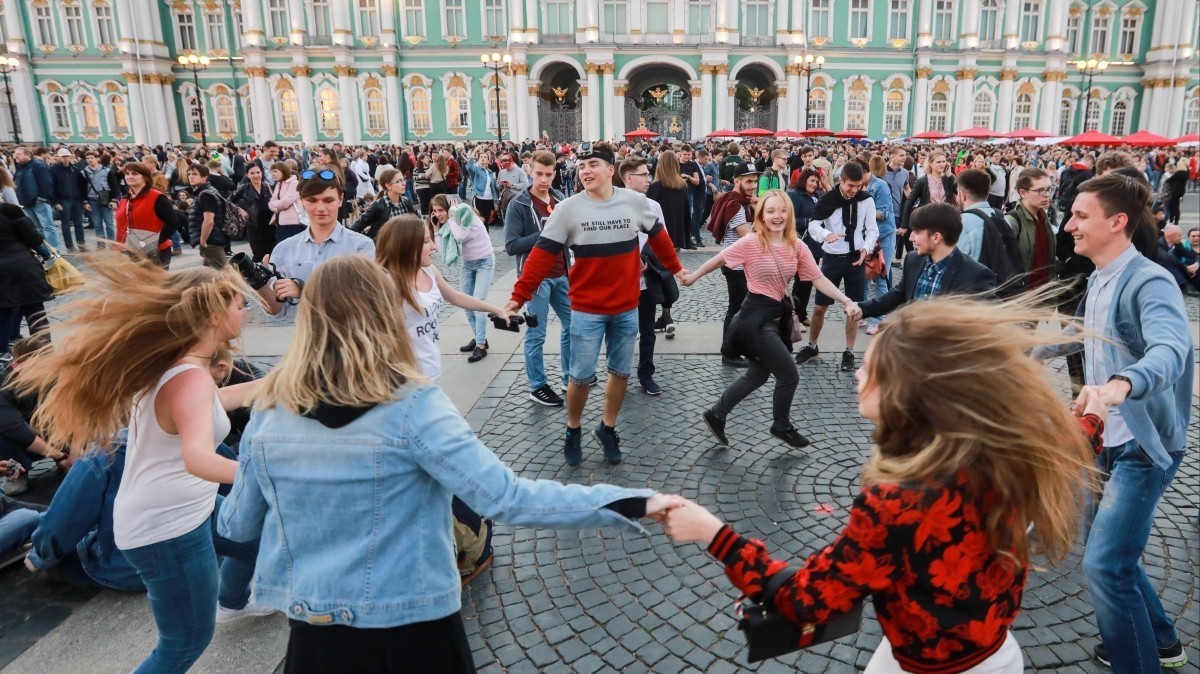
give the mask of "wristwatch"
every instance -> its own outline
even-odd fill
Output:
[[[1113,374],[1108,380],[1108,382],[1117,381],[1122,381],[1129,384],[1131,390],[1132,388],[1132,381],[1127,377],[1123,375],[1117,374]]]

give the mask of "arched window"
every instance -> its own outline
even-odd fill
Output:
[[[1089,103],[1085,98],[1085,112],[1086,116],[1085,123],[1085,131],[1094,130],[1098,130],[1100,127],[1105,102],[1094,95]]]
[[[84,94],[79,97],[78,102],[83,123],[83,132],[98,133],[100,129],[99,110],[94,97],[89,94]]]
[[[470,130],[471,126],[470,113],[470,99],[467,90],[462,87],[451,87],[447,92],[447,103],[448,123],[449,129],[460,130]]]
[[[1194,95],[1188,101],[1186,106],[1183,131],[1185,135],[1195,134],[1200,133],[1200,95]]]
[[[187,120],[187,126],[192,134],[200,135],[202,131],[202,119],[200,109],[201,102],[195,93],[191,93],[186,96],[184,100],[184,109]]]
[[[808,128],[827,128],[828,93],[825,88],[811,90],[809,98],[808,123]]]
[[[111,130],[113,134],[128,134],[130,130],[129,127],[129,119],[127,102],[124,96],[120,94],[115,94],[110,97],[109,102],[110,108],[112,112],[113,125]]]
[[[299,112],[298,101],[295,92],[290,88],[286,88],[278,93],[279,107],[279,129],[281,134],[285,136],[296,136],[299,132]]]
[[[321,132],[328,136],[335,136],[341,133],[340,113],[340,102],[337,91],[331,87],[323,87],[318,94],[319,128]]]
[[[1042,12],[1041,3],[1035,0],[1022,0],[1021,5],[1020,34],[1020,38],[1022,42],[1037,42],[1040,38],[1040,27],[1042,19]],[[1008,0],[1014,2],[1020,0]]]
[[[409,123],[412,131],[432,131],[431,97],[428,88],[421,87],[412,89],[410,96],[411,100]]]
[[[1074,106],[1071,98],[1064,96],[1060,103],[1059,114],[1059,127],[1058,131],[1060,136],[1067,136],[1071,135],[1072,123],[1074,116]]]
[[[937,92],[931,95],[929,106],[928,117],[928,130],[933,131],[946,132],[948,129],[949,105],[949,100],[947,94],[941,92]]]
[[[373,87],[364,91],[364,98],[367,120],[366,131],[381,134],[387,130],[386,107],[384,93],[380,89]]]
[[[231,136],[236,134],[237,121],[236,118],[236,108],[233,99],[228,95],[219,95],[214,99],[214,103],[216,123],[216,130],[219,135],[227,135]]]
[[[1111,122],[1111,129],[1109,133],[1116,136],[1123,136],[1128,134],[1129,101],[1125,100],[1119,100],[1114,103],[1112,111]]]
[[[905,131],[905,111],[904,96],[902,91],[897,89],[893,89],[887,92],[885,99],[884,133],[891,135],[902,135]]]
[[[845,129],[866,131],[868,122],[868,93],[865,87],[856,88],[851,86],[846,97],[845,124]]]
[[[511,136],[511,130],[508,125],[508,109],[507,92],[505,88],[492,86],[485,89],[486,105],[488,112],[488,131],[494,133],[497,128],[503,131],[509,131]],[[497,91],[499,91],[499,106],[497,115]]]
[[[1017,129],[1023,129],[1032,127],[1033,96],[1027,93],[1017,95],[1014,111],[1014,117],[1013,126]]]
[[[69,108],[65,96],[58,93],[52,93],[47,99],[51,114],[50,118],[52,126],[52,130],[57,133],[64,132],[69,133],[71,130],[71,125]]]
[[[995,104],[995,100],[991,92],[987,88],[977,92],[974,99],[972,125],[975,126],[989,129],[992,127]]]
[[[979,38],[982,43],[991,43],[997,41],[1000,36],[1000,18],[1001,14],[999,0],[982,0],[981,4],[980,15]]]

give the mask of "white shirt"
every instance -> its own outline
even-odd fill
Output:
[[[444,300],[441,294],[431,267],[425,267],[420,271],[429,276],[432,285],[429,291],[421,292],[414,284],[413,291],[423,309],[420,313],[407,302],[403,303],[404,320],[419,367],[425,376],[436,382],[442,373],[439,344],[439,314],[444,305]]]
[[[1140,254],[1131,243],[1127,250],[1105,267],[1096,271],[1087,292],[1084,319],[1084,327],[1092,334],[1102,334],[1112,311],[1112,305],[1117,299],[1114,295],[1118,278],[1132,260]],[[1085,369],[1085,384],[1100,386],[1105,385],[1112,374],[1116,374],[1111,363],[1104,361],[1104,343],[1093,337],[1086,337],[1084,343]],[[1103,435],[1103,447],[1115,447],[1126,443],[1135,438],[1120,414],[1120,406],[1110,408]]]
[[[190,474],[184,466],[180,436],[168,434],[160,427],[155,410],[155,400],[162,387],[175,376],[189,369],[203,369],[195,365],[185,364],[170,369],[162,375],[153,391],[135,401],[130,420],[124,472],[114,504],[113,518],[114,538],[118,549],[127,550],[165,541],[193,531],[207,520],[213,512],[218,485]],[[229,433],[231,424],[218,398],[214,392],[212,412],[214,450]]]
[[[660,222],[664,221],[664,215],[660,204],[652,199],[648,199],[651,208]],[[639,252],[643,250],[648,241],[648,236],[645,232],[639,231],[638,234],[639,248]],[[639,276],[639,291],[646,291],[647,285],[644,273]]]
[[[825,242],[828,234],[845,234],[847,229],[842,220],[841,209],[836,209],[826,220],[811,220],[809,224],[809,235],[815,241],[822,242],[822,250],[829,255],[847,255],[851,249],[849,243],[843,236],[832,243]],[[854,250],[872,250],[878,240],[878,226],[875,219],[876,211],[873,199],[867,198],[857,203],[857,213],[858,221],[854,235]]]

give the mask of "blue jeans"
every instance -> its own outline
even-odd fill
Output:
[[[113,240],[115,237],[115,226],[113,209],[109,206],[100,206],[98,199],[88,199],[88,203],[90,207],[89,218],[92,223],[97,239],[106,240]]]
[[[693,241],[700,241],[700,232],[704,217],[706,193],[703,191],[697,191],[693,190],[689,187],[690,224],[688,235]]]
[[[879,234],[880,249],[883,255],[884,271],[882,275],[873,280],[868,281],[868,294],[873,293],[873,298],[879,298],[888,292],[890,288],[890,275],[891,265],[896,253],[896,243],[895,228],[888,231],[881,230]],[[868,319],[871,324],[878,324],[885,316]]]
[[[85,242],[83,218],[82,200],[74,199],[65,199],[61,201],[62,211],[60,211],[62,237],[66,248],[72,248],[77,243],[82,246]]]
[[[1099,630],[1115,672],[1150,674],[1161,672],[1156,647],[1173,644],[1178,639],[1173,620],[1167,616],[1141,562],[1153,525],[1157,504],[1171,482],[1183,458],[1183,452],[1171,455],[1174,462],[1165,470],[1156,466],[1134,440],[1122,445],[1104,448],[1098,458],[1098,465],[1107,477],[1102,496],[1096,507],[1085,549],[1083,567],[1093,601]]]
[[[460,291],[482,301],[486,300],[494,272],[495,264],[495,257],[490,255],[486,258],[475,260],[463,260],[460,284]],[[474,339],[477,344],[483,344],[487,342],[487,332],[488,318],[486,314],[465,309],[467,320],[473,331]]]
[[[561,347],[560,364],[564,389],[567,384],[571,350],[570,342],[571,308],[568,292],[569,278],[565,275],[560,277],[545,279],[526,305],[526,311],[537,318],[538,326],[528,328],[525,333],[524,346],[525,366],[531,389],[536,390],[547,383],[544,364],[543,347],[545,341],[550,308],[552,307],[561,324],[560,343]]]
[[[30,539],[39,522],[40,516],[38,512],[27,509],[12,510],[0,518],[0,553],[9,551]]]
[[[24,209],[25,213],[35,225],[43,236],[46,243],[59,251],[63,246],[59,230],[55,222],[53,209],[49,203],[39,202],[32,207]]]
[[[638,312],[636,308],[625,312],[611,315],[594,314],[573,310],[570,328],[571,349],[570,368],[570,380],[578,385],[588,385],[595,376],[602,341],[607,345],[606,354],[609,374],[627,380],[631,373],[635,343],[638,337]]]
[[[414,205],[419,203],[414,187],[415,183],[415,178],[406,178],[406,196]]]

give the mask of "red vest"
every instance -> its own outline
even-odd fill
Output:
[[[126,243],[129,228],[147,231],[160,232],[165,223],[158,216],[155,211],[155,204],[162,193],[151,188],[146,188],[135,198],[126,198],[119,203],[115,211],[116,231],[116,239],[118,243]],[[159,248],[169,248],[171,244],[169,240],[159,245]]]

